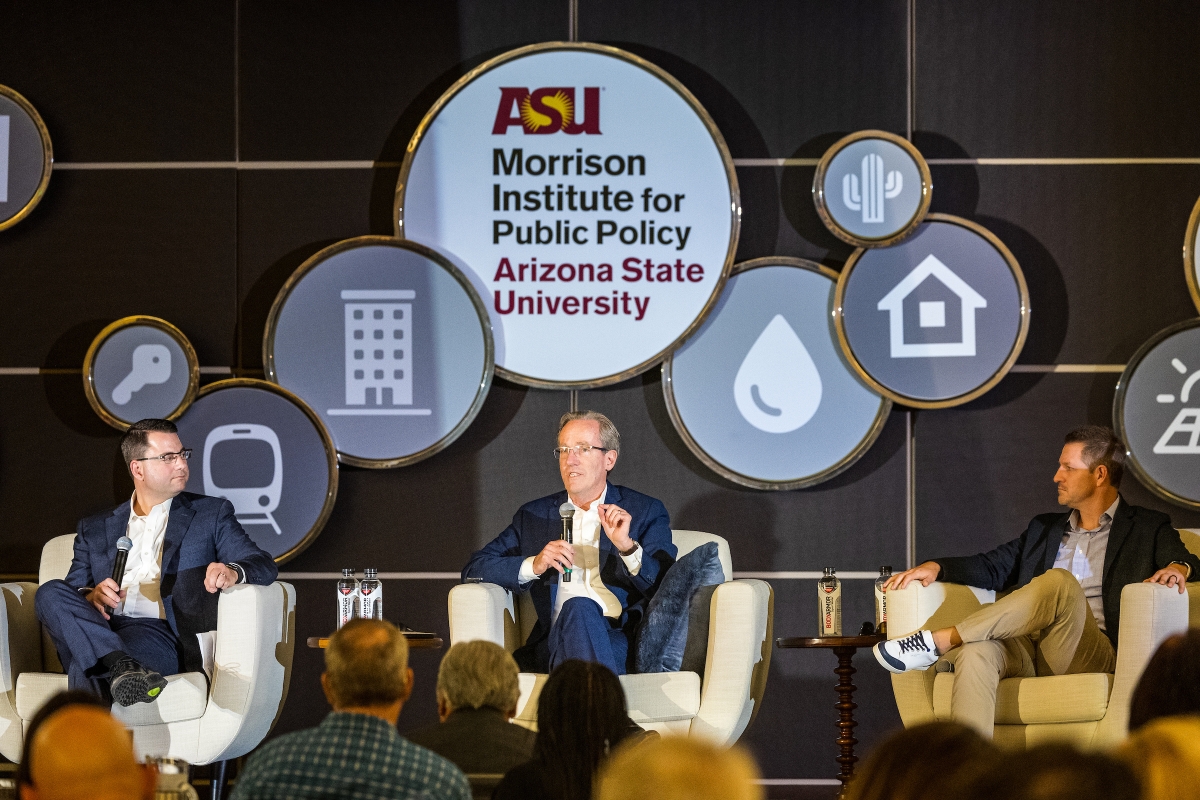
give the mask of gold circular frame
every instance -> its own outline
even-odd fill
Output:
[[[669,417],[688,449],[704,464],[719,475],[737,484],[759,490],[791,490],[811,487],[837,476],[851,467],[877,441],[894,403],[889,397],[882,396],[879,410],[868,432],[852,450],[836,463],[819,472],[803,478],[785,481],[772,481],[751,477],[728,468],[715,459],[695,440],[682,418],[675,401],[672,382],[673,352],[662,363],[662,389]],[[759,268],[779,266],[797,268],[816,273],[828,278],[836,285],[838,274],[827,267],[808,260],[790,257],[763,257],[739,263],[732,268],[731,277]]]
[[[838,279],[833,312],[839,342],[843,352],[857,373],[876,391],[906,407],[921,409],[939,409],[957,406],[982,396],[1004,378],[1018,358],[1028,335],[1031,311],[1028,288],[1019,264],[1011,252],[995,234],[973,221],[944,213],[930,213],[923,222],[939,222],[959,225],[983,237],[1000,253],[1016,280],[1020,304],[1020,321],[1017,336],[1007,358],[989,379],[971,391],[954,397],[935,401],[920,400],[903,395],[885,386],[868,374],[856,358],[846,335],[843,308],[845,288],[851,273],[868,249],[859,247],[849,258]]]
[[[94,384],[94,363],[99,350],[107,339],[117,332],[128,327],[142,326],[151,327],[166,333],[183,350],[188,368],[188,388],[180,404],[164,418],[173,420],[181,416],[198,395],[200,376],[198,357],[191,343],[180,329],[163,319],[151,316],[135,315],[117,320],[104,328],[93,340],[85,354],[82,371],[84,392],[90,406],[104,422],[121,431],[125,431],[137,420],[125,421],[115,415],[101,402]]]
[[[408,144],[398,180],[393,210],[396,237],[404,238],[404,213],[408,175],[417,151],[426,132],[441,110],[464,88],[483,74],[507,62],[537,53],[555,51],[577,51],[597,53],[628,62],[652,74],[673,89],[697,115],[712,138],[724,165],[731,202],[731,230],[729,244],[722,268],[710,297],[691,324],[670,344],[661,351],[640,363],[620,372],[589,381],[554,381],[535,378],[496,365],[495,372],[507,380],[532,388],[577,390],[598,388],[618,383],[642,373],[668,356],[700,326],[714,307],[732,268],[740,235],[741,208],[739,187],[733,160],[723,137],[712,118],[689,90],[677,79],[656,65],[638,56],[615,47],[591,43],[547,42],[517,48],[490,59],[458,79],[434,104],[420,122]]]
[[[476,311],[484,336],[484,354],[485,364],[474,400],[464,416],[447,434],[430,446],[411,455],[390,459],[368,459],[336,451],[340,463],[363,468],[382,469],[411,465],[442,451],[457,439],[475,419],[487,397],[495,370],[494,357],[494,342],[488,312],[471,283],[453,263],[432,248],[395,237],[368,235],[343,240],[320,250],[300,265],[284,284],[272,305],[266,322],[263,344],[263,362],[266,379],[275,385],[280,385],[276,371],[274,352],[276,329],[282,309],[291,293],[307,274],[329,258],[346,251],[369,246],[385,246],[410,251],[433,261],[446,271],[464,288]]]
[[[1197,273],[1200,267],[1195,258],[1198,233],[1200,229],[1200,199],[1198,199],[1191,212],[1187,225],[1183,249],[1183,256],[1187,285],[1196,308],[1200,311],[1200,277]]]
[[[1155,334],[1141,346],[1129,360],[1115,387],[1113,405],[1113,426],[1117,435],[1125,445],[1126,463],[1142,485],[1163,499],[1186,508],[1200,509],[1200,499],[1189,499],[1168,490],[1150,476],[1129,447],[1124,424],[1124,411],[1125,399],[1129,384],[1136,369],[1144,358],[1156,347],[1164,341],[1179,332],[1200,326],[1200,319],[1190,319],[1171,325]]]
[[[828,148],[819,160],[813,181],[812,192],[817,212],[827,229],[841,240],[858,247],[873,248],[894,244],[910,236],[925,219],[931,203],[932,191],[932,176],[926,160],[913,144],[903,137],[882,130],[864,130],[847,135]],[[881,139],[901,147],[916,163],[921,180],[921,198],[914,216],[903,228],[888,236],[875,238],[857,236],[840,226],[829,213],[824,185],[826,175],[833,158],[849,145],[867,139]]]
[[[331,514],[335,503],[339,481],[339,471],[337,453],[329,431],[315,411],[297,395],[283,387],[265,380],[245,378],[229,378],[206,385],[199,393],[196,400],[223,389],[236,388],[250,388],[271,392],[293,403],[309,418],[321,437],[325,450],[329,481],[322,509],[315,523],[300,541],[289,550],[274,558],[275,564],[283,564],[298,555],[311,544],[323,529]]]
[[[42,199],[48,186],[53,164],[53,154],[52,145],[48,130],[42,118],[35,108],[24,96],[7,86],[0,85],[0,95],[15,103],[31,118],[38,130],[43,148],[43,162],[42,173],[37,189],[24,207],[11,217],[0,221],[0,231],[12,227],[29,215]]]

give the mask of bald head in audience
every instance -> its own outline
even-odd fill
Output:
[[[413,672],[408,666],[408,648],[403,633],[388,621],[373,619],[354,619],[333,634],[325,653],[326,670],[320,678],[327,699],[335,711],[369,714],[395,724],[403,705],[412,692]]]
[[[739,747],[723,748],[701,740],[676,736],[665,736],[660,739],[631,741],[622,745],[601,769],[593,796],[597,800],[762,800],[764,793],[758,782],[759,772],[752,758]]]
[[[155,775],[154,770],[138,763],[134,755],[130,733],[105,709],[83,706],[70,706],[55,713],[46,720],[30,743],[31,785],[21,786],[21,800],[54,800],[85,797],[107,800],[151,799],[154,795]]]

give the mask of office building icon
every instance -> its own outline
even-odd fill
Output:
[[[345,408],[329,409],[328,414],[345,416],[366,415],[429,415],[431,410],[413,408],[413,301],[417,297],[413,290],[343,290],[340,297],[344,302],[345,395]]]

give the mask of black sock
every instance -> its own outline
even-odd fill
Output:
[[[122,651],[117,650],[110,653],[100,659],[99,664],[107,670],[111,670],[120,660],[128,658],[127,654]]]

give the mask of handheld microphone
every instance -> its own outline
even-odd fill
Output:
[[[569,544],[573,544],[573,519],[575,512],[574,506],[569,501],[562,504],[559,509],[562,525],[562,531],[559,538]],[[562,582],[571,582],[572,569],[566,568],[563,573],[561,579]]]
[[[112,578],[118,587],[118,591],[123,580],[128,554],[131,549],[133,544],[130,538],[123,536],[116,543],[117,551],[114,563]],[[115,612],[115,607],[111,610]]]

